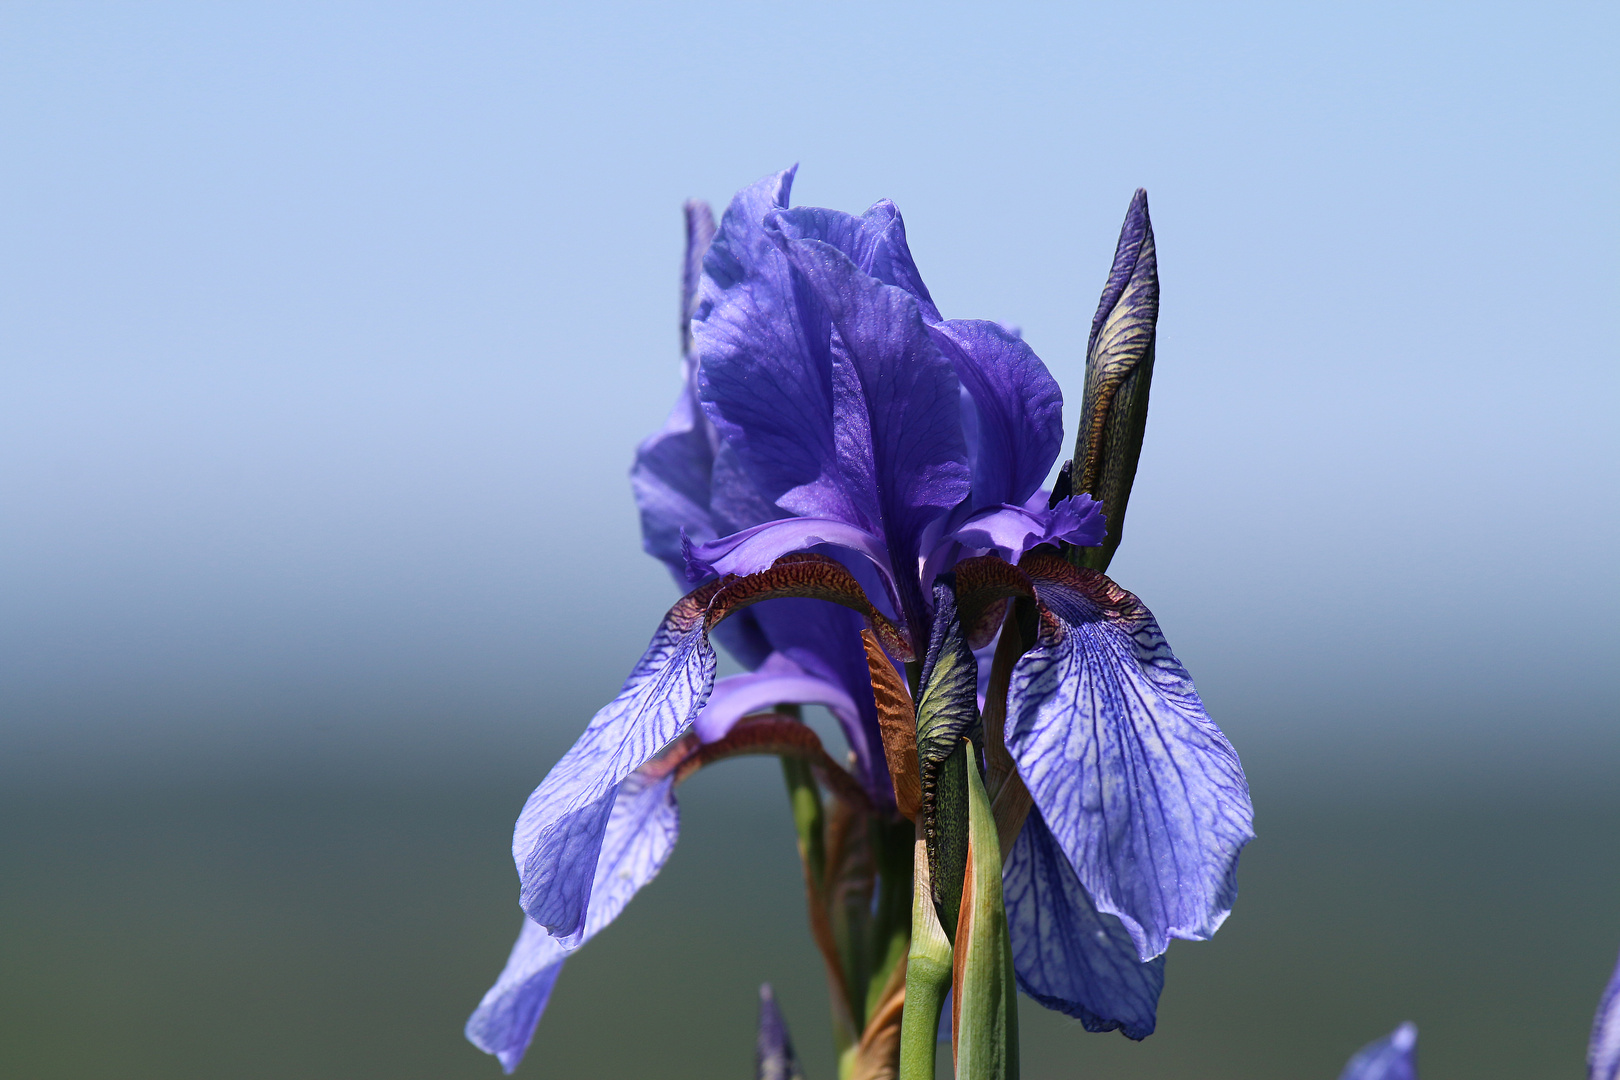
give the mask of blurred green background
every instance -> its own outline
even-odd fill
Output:
[[[1158,1033],[1140,1046],[1031,1009],[1024,1015],[1026,1077],[1335,1078],[1350,1052],[1408,1018],[1418,1023],[1425,1080],[1579,1077],[1588,1023],[1620,943],[1620,572],[1620,140],[1620,8],[1612,3],[885,3],[46,3],[0,3],[0,1019],[0,1077],[496,1077],[459,1030],[503,961],[519,921],[509,831],[524,797],[624,676],[676,589],[641,550],[626,474],[636,442],[658,428],[677,390],[676,287],[683,199],[724,200],[757,177],[801,161],[795,201],[854,211],[889,196],[942,312],[1016,324],[1069,393],[1071,439],[1088,325],[1131,191],[1150,190],[1163,292],[1151,420],[1114,577],[1150,605],[1251,774],[1259,837],[1243,856],[1237,909],[1213,942],[1173,946]],[[701,774],[683,789],[685,835],[665,873],[565,970],[524,1076],[748,1076],[758,983],[775,984],[814,1080],[832,1080],[823,986],[807,936],[787,812],[774,764],[748,760]]]
[[[462,1041],[458,1027],[499,966],[516,928],[515,881],[505,839],[528,780],[502,770],[478,783],[355,784],[260,780],[6,799],[1,817],[0,1074],[22,1077],[495,1077],[499,1067]],[[1158,1032],[1142,1044],[1085,1032],[1077,1023],[1022,1003],[1026,1077],[1332,1079],[1355,1048],[1407,1018],[1417,1021],[1425,1077],[1582,1076],[1586,1033],[1620,935],[1620,890],[1620,810],[1609,787],[1510,787],[1493,796],[1403,788],[1343,799],[1273,794],[1265,770],[1255,770],[1259,836],[1242,859],[1240,904],[1214,941],[1172,946]],[[775,762],[744,759],[702,774],[682,788],[683,838],[669,865],[618,922],[569,962],[520,1076],[750,1076],[757,984],[773,983],[811,1078],[834,1076],[824,986],[804,922],[798,865]]]

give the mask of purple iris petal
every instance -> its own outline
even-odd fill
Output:
[[[1620,1075],[1620,963],[1616,968],[1600,1000],[1592,1028],[1587,1057],[1589,1080],[1616,1080]]]
[[[732,200],[704,263],[704,275],[692,327],[695,352],[700,359],[699,384],[706,414],[724,439],[734,447],[742,465],[765,498],[794,514],[856,520],[844,490],[835,447],[830,331],[825,311],[811,293],[796,283],[793,270],[764,225],[768,213],[787,206],[794,170],[790,169],[747,187]]]
[[[972,509],[1025,502],[1042,484],[1059,452],[1063,439],[1062,392],[1042,361],[1022,339],[999,323],[976,320],[954,320],[930,326],[931,335],[951,362],[970,399]]]
[[[832,709],[856,758],[854,771],[878,807],[894,806],[893,787],[885,758],[867,659],[860,632],[864,624],[860,616],[847,608],[813,599],[786,598],[768,601],[753,609],[764,631],[776,648],[810,675],[842,690],[855,709],[854,714]],[[848,560],[858,565],[851,572],[860,578],[859,560]]]
[[[687,244],[682,273],[681,322],[683,377],[681,391],[662,429],[639,445],[630,476],[640,516],[644,550],[664,562],[680,585],[688,585],[682,539],[685,535],[702,541],[779,515],[773,508],[739,523],[736,510],[750,495],[734,470],[726,469],[725,448],[698,403],[695,361],[690,352],[690,326],[703,259],[716,229],[708,205],[694,199],[685,206]],[[770,651],[750,613],[745,612],[722,626],[716,636],[745,667],[757,666]]]
[[[949,538],[967,548],[997,554],[1015,565],[1024,553],[1041,544],[1062,541],[1081,547],[1098,545],[1104,536],[1105,525],[1100,506],[1088,496],[1082,495],[1060,501],[1055,507],[1028,507],[1008,504],[973,516]]]
[[[838,461],[846,492],[857,517],[851,519],[884,540],[905,620],[913,627],[924,626],[925,607],[916,572],[924,530],[968,496],[969,474],[960,420],[959,384],[953,369],[930,338],[914,297],[899,287],[885,285],[864,273],[834,247],[816,240],[787,240],[784,247],[795,268],[823,303],[835,333],[831,340]]]
[[[717,534],[710,518],[711,475],[718,439],[697,401],[694,361],[690,352],[690,325],[698,274],[715,228],[708,205],[692,200],[685,206],[687,247],[683,263],[681,325],[683,376],[681,392],[662,429],[639,445],[630,477],[641,518],[644,549],[676,570],[681,570],[681,531],[705,540]]]
[[[496,1056],[507,1073],[512,1072],[524,1055],[568,953],[595,935],[620,914],[632,896],[650,881],[666,862],[678,836],[679,818],[671,774],[656,775],[646,770],[633,773],[620,785],[611,810],[594,873],[587,917],[577,942],[569,946],[547,933],[544,927],[527,917],[503,971],[466,1024],[465,1036],[479,1048]]]
[[[756,1080],[803,1080],[803,1073],[796,1056],[786,1022],[780,1012],[768,983],[760,987],[760,1004],[758,1030],[756,1045]]]
[[[763,497],[800,518],[839,522],[853,530],[837,539],[821,533],[768,532],[775,553],[804,549],[810,539],[849,545],[875,559],[891,578],[906,621],[925,626],[915,567],[926,528],[967,496],[969,479],[961,427],[960,389],[954,370],[930,336],[923,317],[938,317],[905,246],[903,226],[892,206],[880,203],[860,219],[830,211],[786,211],[791,170],[747,188],[729,206],[708,257],[693,328],[704,411]],[[723,552],[700,545],[696,558],[720,571],[767,562],[767,541],[754,532],[728,563]]]
[[[1236,895],[1236,868],[1239,850],[1252,836],[1252,805],[1235,750],[1205,712],[1189,676],[1171,652],[1150,612],[1133,596],[1097,575],[1086,589],[1049,578],[1036,578],[1039,599],[1063,624],[1060,638],[1040,641],[1015,667],[1009,692],[1007,745],[1035,802],[1098,909],[1121,918],[1144,960],[1163,953],[1171,937],[1203,939],[1213,934],[1229,912]]]
[[[1340,1076],[1340,1080],[1417,1080],[1416,1051],[1417,1031],[1414,1025],[1407,1021],[1388,1036],[1367,1045],[1352,1058]]]
[[[704,634],[703,608],[687,598],[669,612],[616,698],[595,715],[584,733],[530,796],[515,826],[513,851],[521,882],[520,904],[528,915],[570,946],[576,943],[583,929],[593,876],[615,794],[625,778],[686,731],[706,703],[714,680],[716,657]]]
[[[840,250],[864,273],[883,283],[904,289],[916,299],[922,316],[929,323],[942,322],[941,317],[911,255],[900,213],[892,202],[885,199],[874,204],[859,218],[841,211],[802,207],[777,213],[774,217],[776,230],[789,240],[808,239],[823,241]]]
[[[889,577],[888,554],[881,540],[864,529],[840,520],[809,517],[791,517],[767,522],[703,544],[689,546],[686,557],[687,575],[694,582],[710,575],[745,575],[762,572],[784,554],[806,551],[823,544],[857,551],[871,560]]]
[[[706,705],[694,723],[694,731],[704,743],[721,740],[743,716],[785,703],[822,705],[847,718],[846,726],[853,724],[858,713],[857,705],[843,688],[827,680],[811,675],[782,653],[773,653],[757,671],[718,680]]]
[[[526,918],[502,972],[465,1025],[464,1036],[481,1050],[496,1057],[507,1074],[514,1072],[525,1053],[566,959],[567,951],[538,924]]]
[[[1088,1031],[1100,1032],[1118,1029],[1132,1039],[1142,1040],[1156,1028],[1156,1010],[1164,979],[1164,958],[1140,962],[1132,939],[1118,919],[1098,912],[1039,813],[1033,810],[1015,842],[1004,869],[1004,894],[1016,974],[1020,988],[1042,1005],[1079,1019]]]

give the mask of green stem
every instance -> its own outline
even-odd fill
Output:
[[[827,967],[835,1044],[841,1056],[853,1054],[858,1037],[837,942],[829,920],[825,820],[821,795],[810,764],[805,760],[783,756],[781,761],[794,819],[799,851],[806,878],[807,898],[812,934]]]
[[[952,980],[952,946],[939,922],[930,886],[926,843],[920,823],[915,832],[914,847],[911,940],[906,969],[906,994],[902,1018],[899,1063],[899,1080],[934,1080],[938,1026],[945,998]]]
[[[953,1009],[957,1022],[953,1035],[957,1077],[975,1080],[1017,1080],[1019,1073],[1016,991],[1014,987],[1009,936],[1002,895],[1002,864],[996,828],[985,788],[976,767],[967,769],[970,847],[961,916],[954,945],[958,959]]]
[[[903,819],[893,822],[874,819],[871,824],[873,860],[878,874],[878,892],[871,932],[873,952],[865,998],[864,1019],[869,1023],[882,1002],[884,990],[896,966],[905,959],[909,946],[913,881],[912,858],[913,823]]]
[[[820,793],[809,762],[784,756],[781,761],[785,781],[787,786],[801,857],[813,887],[820,890],[825,888],[825,866],[824,813]]]

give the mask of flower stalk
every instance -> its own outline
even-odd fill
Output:
[[[934,1080],[936,1050],[940,1018],[953,975],[952,945],[940,923],[932,896],[927,841],[919,820],[914,843],[914,890],[912,906],[911,939],[907,960],[904,1011],[901,1028],[898,1070],[899,1080]]]
[[[969,824],[968,854],[953,961],[953,1053],[957,1080],[1017,1080],[1019,1069],[1016,989],[1002,889],[1002,858],[989,799],[977,767],[967,769]]]

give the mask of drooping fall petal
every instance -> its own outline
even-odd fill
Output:
[[[1019,987],[1040,1004],[1080,1020],[1089,1032],[1120,1030],[1131,1039],[1141,1040],[1155,1030],[1157,1004],[1164,982],[1164,957],[1142,962],[1131,938],[1117,918],[1099,913],[1037,810],[1026,821],[1004,867],[1004,894]]]
[[[714,682],[716,658],[707,633],[726,617],[762,601],[790,597],[826,600],[857,610],[895,655],[911,655],[904,635],[872,606],[852,574],[834,559],[796,554],[760,574],[710,583],[685,597],[670,610],[616,698],[596,714],[586,730],[528,799],[514,831],[513,851],[521,882],[520,901],[526,914],[569,945],[576,943],[582,928],[598,854],[617,787],[627,777],[686,732],[705,706]]]
[[[528,1046],[567,955],[615,919],[635,893],[655,877],[673,849],[679,830],[679,814],[673,791],[675,776],[667,769],[651,768],[634,772],[616,789],[592,879],[588,913],[577,939],[567,944],[527,917],[505,967],[467,1023],[465,1036],[481,1049],[496,1056],[508,1073],[513,1072]]]
[[[616,698],[596,714],[585,731],[527,800],[514,831],[513,852],[521,883],[520,904],[529,917],[570,946],[580,941],[596,865],[616,793],[623,780],[685,732],[705,705],[714,681],[716,657],[707,637],[705,619],[718,582],[686,596],[669,611]]]
[[[1020,567],[1034,580],[1041,603],[1059,623],[1056,632],[1044,626],[1037,644],[1016,665],[1009,690],[1006,744],[1044,819],[1097,908],[1122,920],[1144,961],[1162,953],[1172,937],[1203,939],[1215,933],[1235,900],[1237,855],[1252,836],[1252,805],[1237,754],[1206,713],[1189,676],[1169,648],[1152,615],[1138,599],[1093,570],[1078,571],[1056,557],[1031,556]]]

